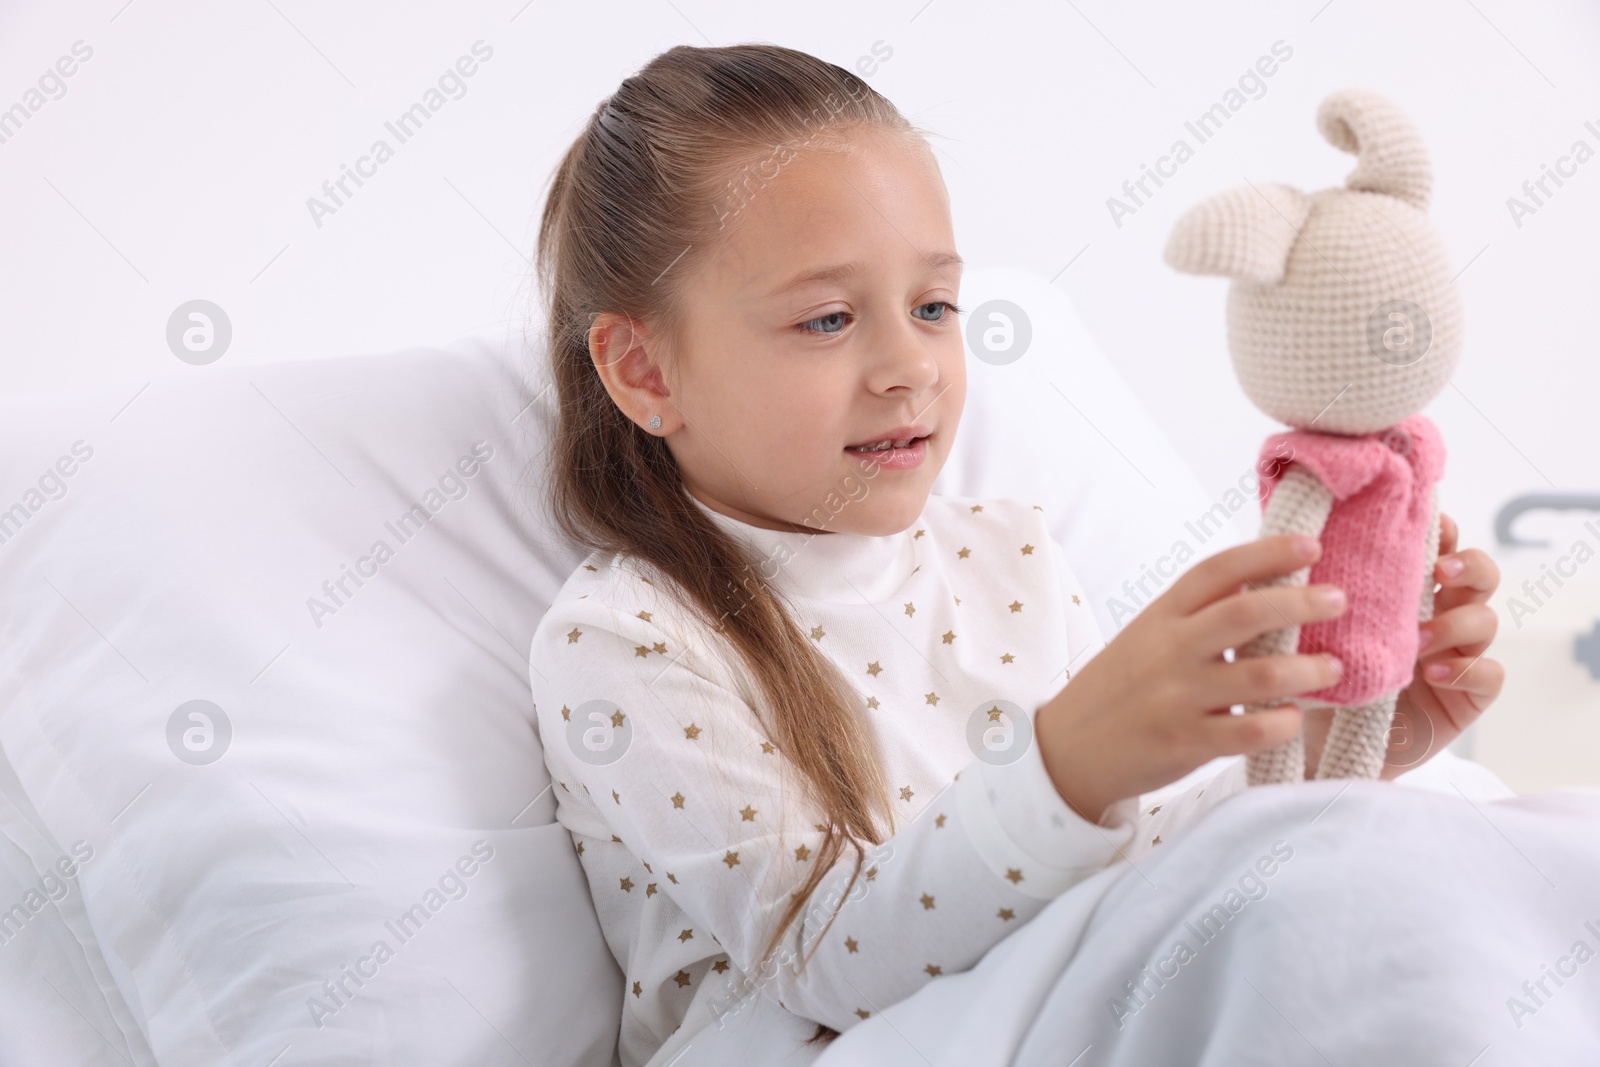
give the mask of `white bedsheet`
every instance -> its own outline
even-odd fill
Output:
[[[1120,862],[1067,892],[967,972],[945,976],[847,1032],[824,1051],[795,1049],[814,1029],[766,1003],[734,1017],[725,1031],[696,1040],[676,1066],[755,1063],[833,1067],[1150,1067],[1189,1064],[1389,1064],[1487,1067],[1600,1063],[1600,793],[1566,792],[1488,800],[1495,784],[1470,763],[1441,754],[1431,780],[1412,790],[1373,782],[1315,782],[1250,789],[1221,803],[1198,823],[1131,863]]]
[[[1138,862],[1109,869],[1066,894],[967,972],[935,983],[843,1036],[818,1063],[824,1067],[903,1064],[1110,1067],[1191,1064],[1573,1065],[1600,1062],[1600,868],[1600,794],[1552,793],[1484,802],[1367,782],[1314,782],[1249,790],[1223,803],[1188,833]],[[1563,986],[1546,975],[1560,968]]]

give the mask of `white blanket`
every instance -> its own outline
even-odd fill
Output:
[[[1192,829],[1131,867],[1120,863],[1068,892],[969,971],[934,983],[843,1036],[817,1061],[820,1067],[873,1064],[1134,1067],[1186,1064],[1398,1064],[1413,1065],[1592,1064],[1600,1061],[1600,794],[1552,793],[1485,802],[1374,783],[1315,782],[1253,789],[1228,799]]]
[[[820,1054],[796,1047],[814,1028],[763,1005],[732,1030],[697,1040],[678,1064],[756,1062],[834,1067],[1166,1067],[1184,1064],[1390,1064],[1474,1067],[1600,1063],[1600,794],[1570,792],[1487,800],[1447,783],[1444,791],[1338,781],[1255,788],[1229,798],[1197,823],[1130,863],[1119,863],[1070,890],[965,973],[945,976],[848,1031]]]

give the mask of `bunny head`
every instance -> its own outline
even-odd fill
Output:
[[[1449,258],[1427,212],[1432,182],[1430,163],[1418,130],[1395,104],[1370,90],[1345,89],[1328,96],[1317,111],[1317,128],[1332,145],[1357,156],[1358,164],[1340,186],[1307,193],[1283,184],[1251,184],[1216,195],[1188,210],[1176,223],[1165,250],[1166,261],[1181,272],[1230,276],[1227,310],[1230,352],[1242,388],[1260,410],[1294,428],[1349,435],[1380,432],[1420,410],[1445,387],[1458,361],[1462,340],[1462,312]]]

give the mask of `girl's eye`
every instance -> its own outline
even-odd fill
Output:
[[[800,329],[823,334],[834,334],[843,329],[848,314],[841,312],[834,312],[827,315],[802,323]],[[828,324],[820,328],[814,328],[819,324]]]
[[[919,306],[916,310],[920,312],[930,309],[943,309],[935,316],[923,319],[925,321],[935,322],[942,321],[945,316],[945,311],[959,315],[963,309],[948,301],[934,301]]]
[[[832,335],[841,332],[850,317],[846,312],[834,312],[799,324],[799,330],[825,335]],[[963,309],[950,301],[934,301],[918,306],[915,310],[916,315],[924,321],[933,322],[942,322],[947,312],[959,315]],[[923,314],[933,308],[933,314],[925,318]]]

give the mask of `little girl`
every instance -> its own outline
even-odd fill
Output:
[[[619,1051],[623,1067],[667,1062],[700,1032],[765,995],[830,1038],[943,975],[965,970],[1069,887],[1109,863],[1137,854],[1243,785],[1242,762],[1160,805],[1139,800],[1215,758],[1273,747],[1302,728],[1290,696],[1334,683],[1338,666],[1321,656],[1285,655],[1234,663],[1223,654],[1268,630],[1337,616],[1344,608],[1337,590],[1280,583],[1315,560],[1318,546],[1282,536],[1235,547],[1195,566],[1106,645],[1039,509],[1021,501],[931,497],[929,489],[951,449],[966,399],[957,256],[945,188],[925,139],[884,98],[840,68],[784,47],[671,48],[621,84],[564,156],[547,197],[538,248],[561,423],[551,451],[553,510],[565,533],[594,550],[558,594],[531,645],[534,704],[562,824],[572,833],[607,941],[625,976]],[[1497,665],[1480,657],[1492,634],[1493,564],[1481,553],[1462,553],[1463,573],[1449,573],[1454,527],[1446,523],[1444,570],[1472,604],[1443,599],[1423,653],[1443,652],[1454,682],[1410,693],[1445,744],[1498,692]],[[1266,711],[1231,716],[1231,705],[1273,703]]]

